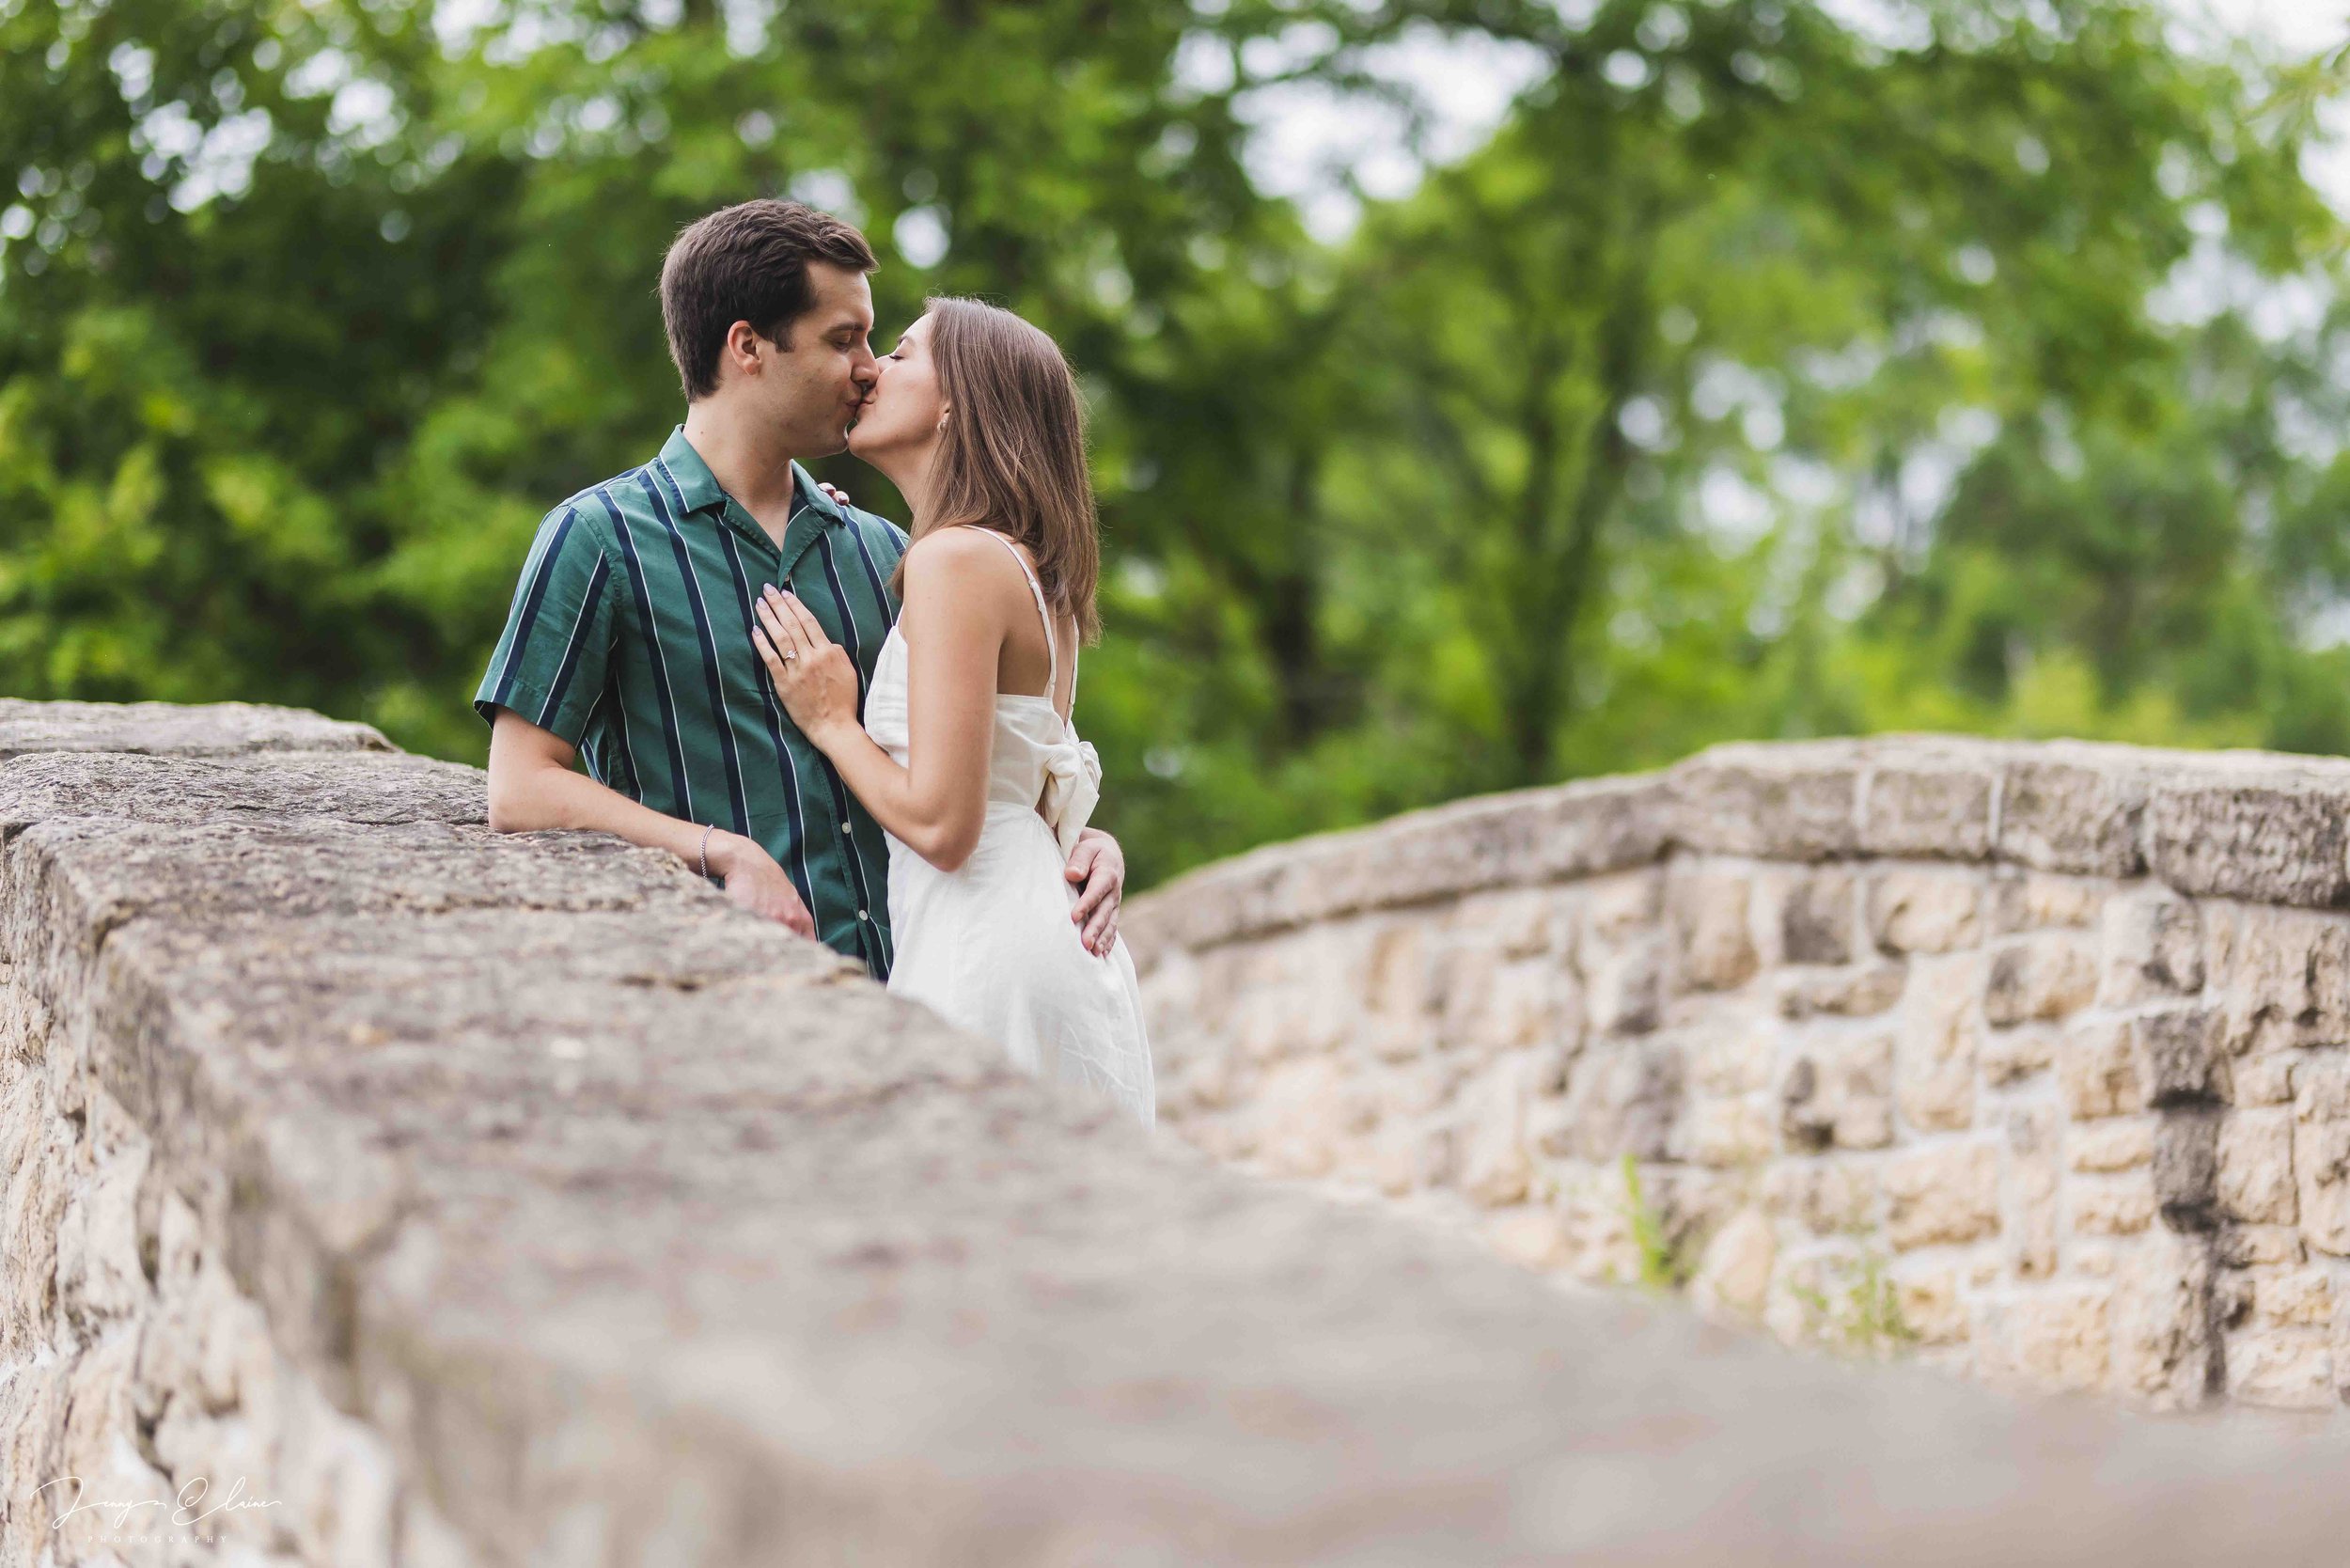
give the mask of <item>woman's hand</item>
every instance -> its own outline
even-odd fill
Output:
[[[826,749],[846,731],[859,730],[857,672],[844,650],[830,640],[811,612],[794,596],[768,584],[754,605],[760,624],[752,635],[777,695],[796,726],[821,749]]]

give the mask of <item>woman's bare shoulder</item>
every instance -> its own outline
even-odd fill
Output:
[[[915,541],[905,556],[909,589],[924,579],[972,586],[981,583],[1008,582],[1020,586],[1025,595],[1025,572],[1003,537],[981,537],[992,531],[974,525],[957,525],[935,529]]]

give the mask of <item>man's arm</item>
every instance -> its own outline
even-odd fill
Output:
[[[494,719],[489,759],[489,818],[494,832],[520,832],[551,829],[607,831],[641,846],[665,850],[698,871],[705,828],[658,812],[572,769],[575,747],[511,710],[500,708]],[[815,934],[811,917],[783,870],[762,846],[746,837],[721,829],[708,831],[708,866],[732,902],[811,938]]]

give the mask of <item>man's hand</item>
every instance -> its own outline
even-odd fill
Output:
[[[798,934],[813,939],[816,934],[811,916],[779,864],[756,840],[730,833],[712,833],[708,858],[712,872],[720,878],[727,899],[761,917],[778,921]]]
[[[1118,917],[1127,870],[1121,849],[1114,839],[1095,828],[1082,829],[1064,873],[1069,882],[1082,886],[1083,892],[1072,910],[1072,920],[1079,926],[1087,949],[1098,956],[1107,956],[1116,942]]]

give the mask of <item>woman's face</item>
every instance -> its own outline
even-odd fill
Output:
[[[935,440],[947,410],[929,347],[933,321],[927,314],[906,329],[891,353],[878,359],[879,375],[849,434],[849,450],[868,462],[920,452]]]

